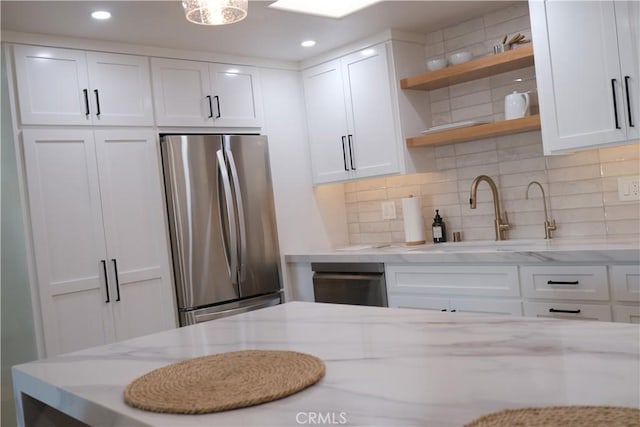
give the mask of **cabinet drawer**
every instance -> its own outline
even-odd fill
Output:
[[[385,270],[389,295],[395,292],[406,293],[440,295],[508,296],[513,297],[520,296],[517,270],[517,266],[458,266],[454,267],[401,265],[386,265]]]
[[[522,316],[522,302],[519,300],[483,300],[485,299],[452,298],[450,301],[450,309],[458,312],[473,313],[496,314],[519,316]]]
[[[640,324],[640,306],[633,306],[613,305],[613,317],[615,322],[623,322],[627,323]]]
[[[640,265],[627,265],[623,266],[620,265],[616,266],[611,266],[611,272],[612,290],[615,300],[620,301],[640,301]]]
[[[568,303],[546,302],[524,302],[524,312],[526,317],[542,317],[566,319],[612,321],[610,305],[606,304],[578,304]]]
[[[449,309],[449,299],[447,298],[430,297],[419,295],[413,295],[400,294],[396,295],[388,295],[388,307],[421,309],[437,311],[444,311]]]
[[[525,266],[520,268],[523,296],[531,298],[562,299],[589,300],[608,300],[609,296],[606,266]]]

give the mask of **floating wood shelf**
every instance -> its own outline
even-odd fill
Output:
[[[498,122],[448,130],[444,130],[437,132],[410,138],[406,140],[407,147],[416,147],[442,145],[493,137],[524,132],[540,129],[540,115],[533,115],[522,118],[502,121]]]
[[[529,44],[522,47],[502,53],[478,58],[465,63],[455,65],[438,70],[402,79],[400,83],[402,89],[408,89],[431,90],[478,79],[501,73],[526,67],[534,64],[533,49],[532,45]]]

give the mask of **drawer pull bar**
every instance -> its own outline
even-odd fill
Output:
[[[551,313],[565,313],[574,314],[578,314],[582,311],[580,309],[574,310],[560,310],[552,308],[550,308],[549,311]]]
[[[570,281],[572,282],[566,281],[554,281],[550,280],[546,282],[549,285],[578,285],[579,283],[579,281]]]

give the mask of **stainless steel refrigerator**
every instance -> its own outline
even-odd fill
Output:
[[[258,135],[162,135],[160,141],[167,201],[171,245],[180,325],[184,326],[280,303],[282,294],[280,281],[279,258],[270,170],[266,137]]]

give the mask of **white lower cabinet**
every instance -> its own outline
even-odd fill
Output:
[[[443,297],[430,297],[421,295],[399,294],[389,295],[388,302],[390,307],[403,308],[411,308],[438,311],[462,312],[492,314],[502,314],[518,316],[522,316],[522,302],[519,300],[512,300],[463,298],[453,297],[449,298]]]
[[[504,314],[522,316],[522,306],[520,298],[517,266],[435,266],[407,264],[403,265],[386,265],[385,270],[389,307],[415,308],[440,311]]]
[[[613,306],[613,317],[615,322],[622,322],[640,324],[640,265],[615,265],[610,267],[611,287],[614,301]]]
[[[640,323],[640,265],[564,265],[555,263],[547,265],[468,265],[386,264],[385,269],[389,307],[412,308],[440,311],[504,314],[519,316]]]
[[[157,135],[151,130],[28,129],[22,132],[29,210],[44,335],[47,356],[68,352],[151,333],[175,327],[173,291],[163,212],[164,208],[157,148]]]

